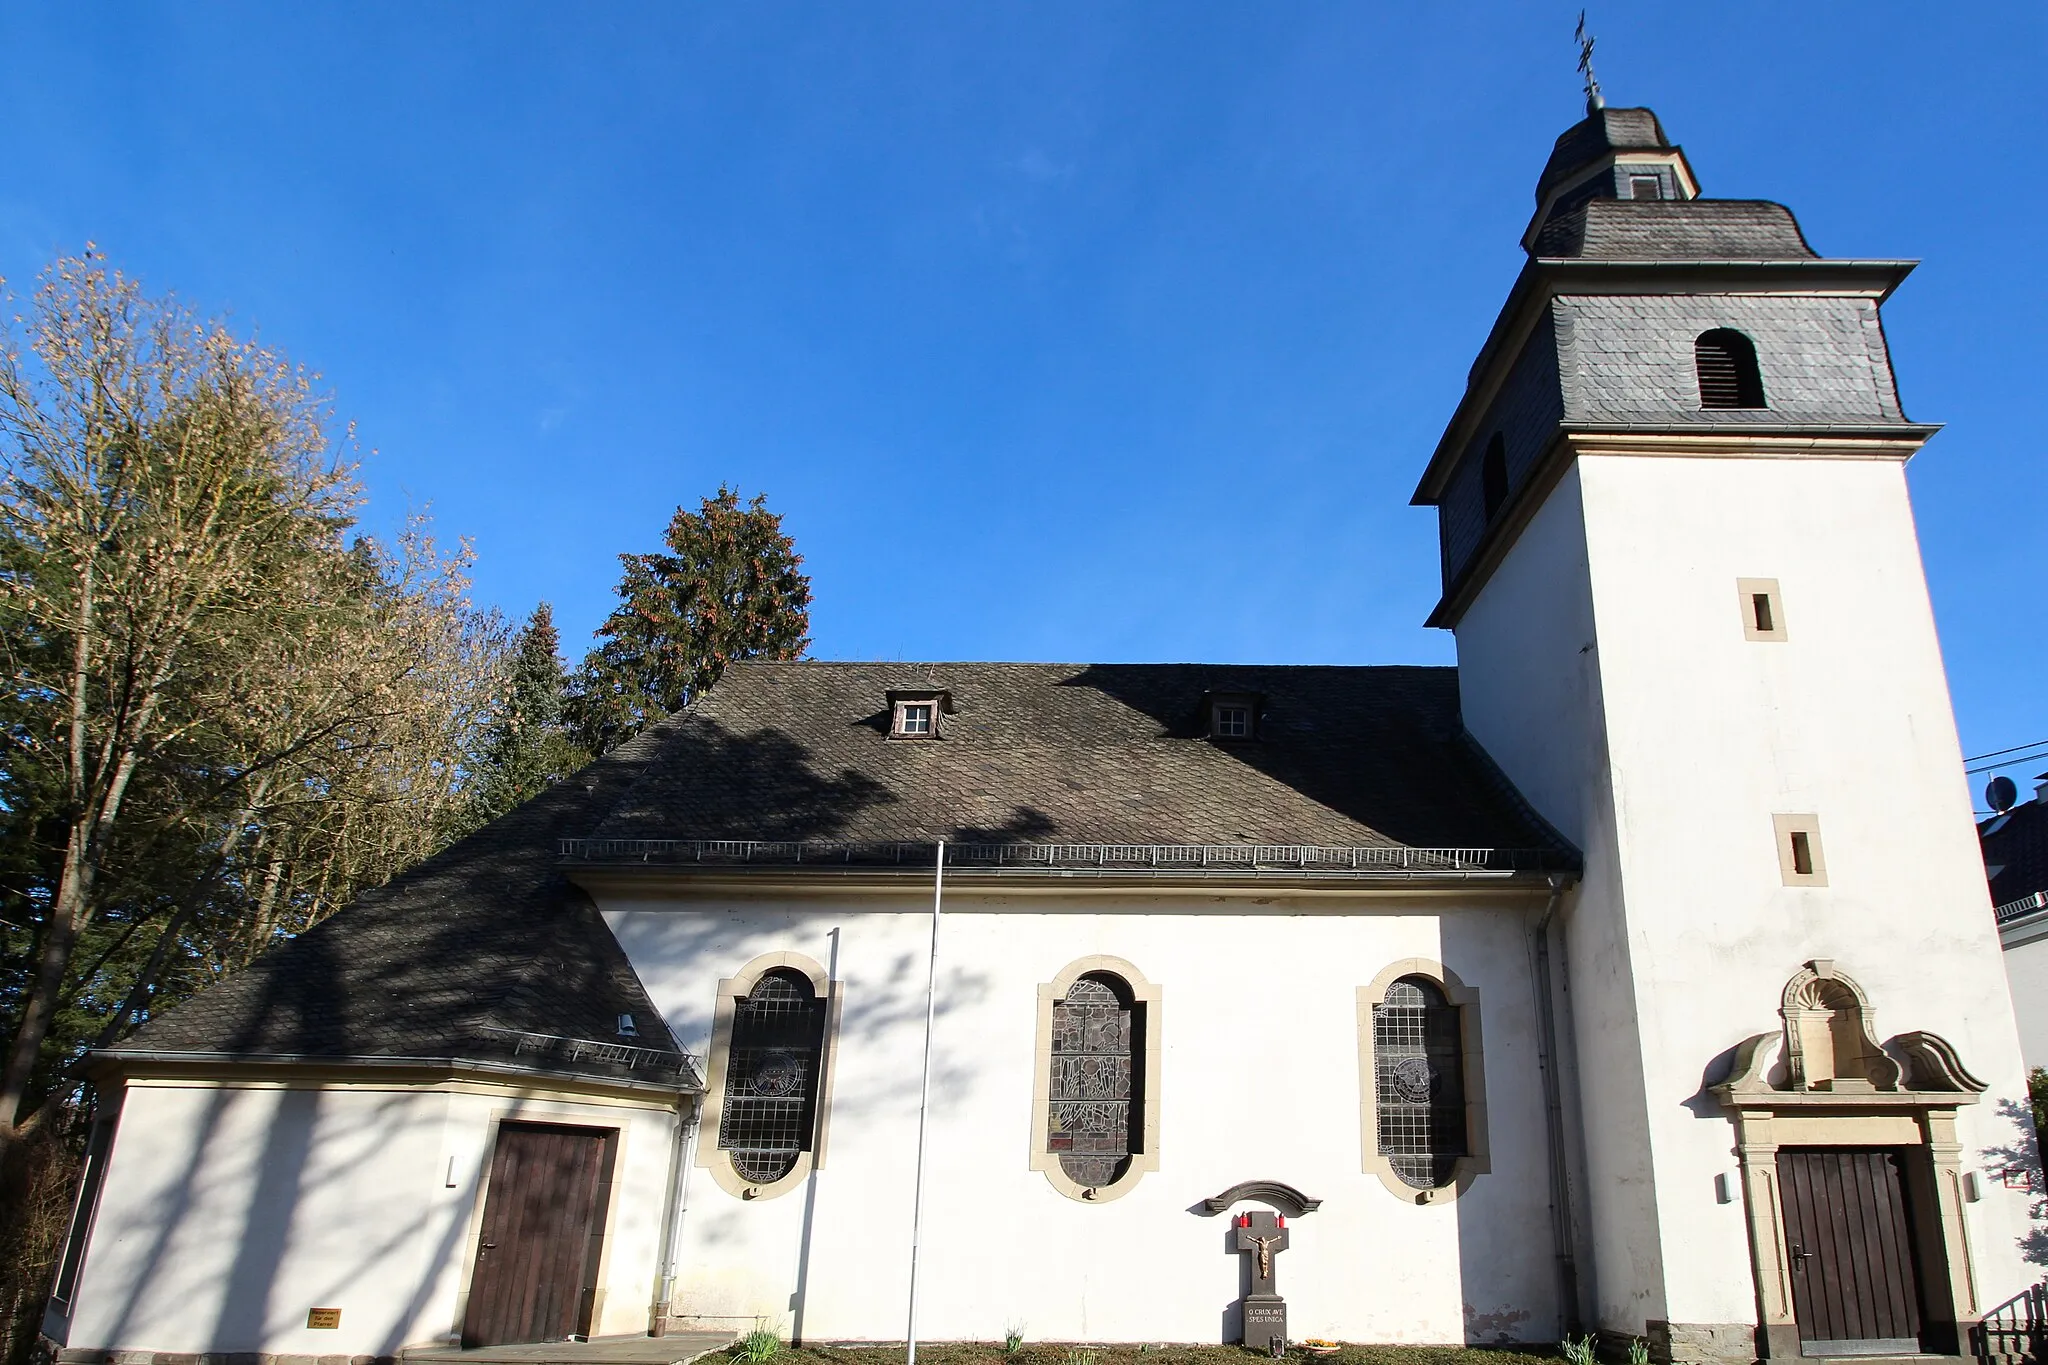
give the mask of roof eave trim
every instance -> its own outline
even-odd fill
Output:
[[[529,1067],[478,1059],[456,1057],[355,1055],[345,1056],[269,1053],[234,1053],[221,1051],[111,1048],[90,1051],[88,1065],[157,1065],[203,1070],[231,1067],[274,1068],[295,1067],[359,1071],[422,1070],[487,1076],[570,1081],[669,1096],[704,1093],[701,1082],[666,1083],[602,1073],[556,1068]]]
[[[948,889],[1054,887],[1077,892],[1084,888],[1154,894],[1184,890],[1206,896],[1237,889],[1264,895],[1287,887],[1362,894],[1461,889],[1541,889],[1560,876],[1576,882],[1581,870],[1576,856],[1559,852],[1545,855],[1546,866],[1514,869],[1398,870],[1069,868],[947,868]],[[929,886],[931,869],[751,867],[710,867],[645,864],[568,869],[568,875],[591,892],[658,885],[715,888],[816,886],[842,891],[864,889],[893,893]]]
[[[1498,519],[1486,529],[1456,580],[1448,584],[1424,624],[1428,628],[1454,629],[1564,470],[1580,454],[1579,445],[1597,445],[1600,437],[1619,443],[1615,448],[1582,453],[1616,453],[1653,458],[1658,456],[1749,455],[1767,458],[1840,457],[1892,460],[1903,464],[1943,427],[1936,423],[1651,423],[1567,421],[1558,425],[1523,486],[1513,493]],[[1677,444],[1677,448],[1646,449],[1638,438],[1653,437]]]

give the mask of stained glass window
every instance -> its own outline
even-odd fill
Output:
[[[779,1180],[793,1169],[801,1153],[809,1148],[814,1134],[826,1006],[805,974],[779,967],[766,973],[735,1006],[717,1145],[729,1153],[735,1172],[748,1181],[765,1184]]]
[[[1142,1114],[1142,1021],[1128,984],[1111,973],[1084,974],[1053,1007],[1047,1151],[1058,1156],[1065,1175],[1081,1186],[1092,1189],[1112,1185],[1129,1169],[1131,1153],[1136,1150],[1131,1131],[1133,1114]]]
[[[1404,1183],[1419,1189],[1437,1188],[1452,1182],[1457,1159],[1467,1154],[1466,1121],[1460,1013],[1434,981],[1411,975],[1397,980],[1373,1009],[1373,1043],[1378,1149]]]

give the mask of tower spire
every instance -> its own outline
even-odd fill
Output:
[[[1585,77],[1584,88],[1588,116],[1605,107],[1604,97],[1594,72],[1593,57],[1596,39],[1588,34],[1586,28],[1586,12],[1582,9],[1579,14],[1574,38],[1581,50],[1577,68]]]

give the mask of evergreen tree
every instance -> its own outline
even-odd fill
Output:
[[[695,512],[679,507],[664,534],[665,552],[620,555],[625,571],[618,587],[619,603],[597,632],[602,643],[585,658],[572,703],[572,734],[592,754],[607,751],[712,685],[728,662],[739,659],[795,660],[807,649],[810,582],[778,515],[767,511],[764,494],[743,505],[736,491],[724,485]]]
[[[568,679],[558,653],[558,637],[549,603],[541,602],[512,642],[502,698],[486,731],[463,820],[464,833],[496,819],[572,773],[589,760],[589,755],[566,734],[564,724]]]

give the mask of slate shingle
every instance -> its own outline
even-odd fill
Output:
[[[1993,867],[1998,871],[1988,879],[1994,905],[2004,905],[2048,888],[2048,804],[2035,800],[2018,804],[2010,811],[1980,823],[1979,830],[1988,874]]]
[[[261,957],[243,971],[148,1022],[110,1053],[191,1053],[270,1057],[460,1059],[604,1077],[675,1078],[683,1059],[632,968],[586,895],[568,883],[557,868],[556,838],[593,820],[632,783],[655,739],[646,735]],[[587,1057],[579,1060],[515,1050],[516,1040],[501,1030],[611,1042],[621,1014],[632,1014],[641,1033],[633,1045],[674,1059],[673,1065],[648,1059],[630,1068]]]
[[[635,1014],[644,1047],[674,1054],[655,1009],[594,905],[561,874],[560,840],[575,837],[869,841],[1385,845],[1533,850],[1564,868],[1576,855],[1531,812],[1461,728],[1453,668],[861,663],[734,663],[712,691],[573,778],[259,959],[245,971],[147,1023],[115,1051],[327,1058],[456,1058],[526,1064],[499,1029],[609,1041],[618,1014]],[[889,689],[946,687],[957,705],[938,741],[887,738]],[[1259,739],[1240,745],[1209,742],[1199,712],[1205,690],[1255,691],[1266,699]],[[625,1075],[619,1068],[590,1061],[545,1065],[597,1075]]]
[[[665,747],[630,793],[588,834],[603,838],[1210,844],[1248,843],[1537,849],[1560,847],[1462,733],[1454,668],[1310,667],[1171,664],[739,663],[693,708],[669,721]],[[887,692],[926,686],[949,689],[957,709],[934,742],[887,738]],[[1251,743],[1211,743],[1199,708],[1208,691],[1248,691],[1265,697],[1259,738]]]
[[[1538,258],[1626,261],[1763,261],[1818,259],[1788,208],[1768,201],[1726,200],[1623,200],[1595,198],[1544,223],[1532,244],[1530,253]]]

